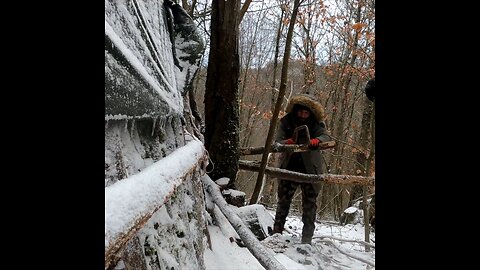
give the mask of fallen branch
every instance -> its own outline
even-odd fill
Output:
[[[359,240],[355,240],[343,239],[331,236],[314,236],[313,239],[317,238],[321,239],[328,238],[336,240],[343,242],[352,242],[362,244],[366,246],[372,247],[375,248],[375,245],[364,241]]]
[[[350,175],[345,175],[323,174],[317,175],[300,173],[278,168],[266,167],[265,171],[269,175],[276,178],[281,179],[286,179],[302,183],[312,183],[322,181],[326,183],[333,184],[345,184],[352,185],[350,184],[358,185],[375,186],[375,177],[369,177]],[[241,160],[239,162],[239,169],[253,171],[259,171],[259,166],[258,162]]]
[[[367,264],[371,266],[375,266],[375,263],[372,262],[368,260],[353,254],[344,250],[338,246],[332,241],[331,240],[323,239],[316,242],[325,242],[330,244],[338,250],[339,250],[339,252],[347,256],[358,260]]]
[[[201,178],[208,192],[211,195],[212,199],[222,212],[236,231],[248,249],[259,262],[264,267],[268,270],[287,270],[284,266],[276,260],[266,247],[265,248],[238,216],[235,212],[231,210],[222,195],[217,184],[206,175]]]
[[[271,146],[270,152],[288,152],[309,151],[307,150],[314,151],[323,150],[335,147],[335,141],[330,141],[328,142],[324,142],[320,143],[318,149],[312,150],[308,149],[308,144],[307,146],[294,144],[295,145],[285,145],[276,143]],[[263,154],[265,147],[249,147],[245,148],[240,148],[240,155],[252,155]]]

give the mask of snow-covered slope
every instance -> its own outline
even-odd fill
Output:
[[[275,234],[261,241],[264,246],[275,254],[275,259],[283,265],[287,270],[314,270],[323,269],[327,270],[368,269],[374,269],[375,261],[375,233],[371,231],[370,238],[371,245],[369,251],[365,251],[364,238],[364,226],[360,223],[354,225],[348,224],[343,226],[339,224],[327,222],[317,222],[312,245],[301,244],[301,231],[303,224],[300,217],[291,214],[286,221],[286,230],[283,235]],[[219,224],[208,226],[212,244],[211,249],[206,248],[204,257],[206,269],[239,270],[265,270],[247,249],[230,240],[230,237],[239,237],[228,222],[219,222]],[[259,218],[264,225],[273,222],[274,210],[256,212],[266,214]],[[236,211],[256,211],[255,208],[261,208],[260,204],[253,208],[239,210],[234,206],[229,206]]]

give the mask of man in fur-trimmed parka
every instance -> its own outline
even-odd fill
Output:
[[[322,105],[309,95],[301,94],[292,98],[288,104],[286,110],[287,114],[280,120],[280,126],[277,132],[276,142],[283,144],[295,144],[293,137],[295,128],[302,125],[307,125],[309,130],[310,139],[309,148],[313,150],[318,147],[320,142],[331,141],[330,136],[326,133],[326,129],[324,121],[325,113]],[[315,227],[316,209],[317,211],[316,201],[319,191],[319,183],[300,183],[283,179],[279,179],[278,194],[278,201],[274,225],[273,233],[282,233],[287,216],[289,211],[293,196],[298,186],[301,186],[302,196],[302,220],[304,225],[302,231],[302,243],[311,243],[312,238]],[[280,160],[280,168],[307,174],[322,174],[323,157],[320,151],[305,151],[307,152],[284,153]]]

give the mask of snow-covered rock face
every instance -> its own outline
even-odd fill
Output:
[[[181,89],[177,89],[176,74],[171,42],[166,20],[166,12],[162,1],[119,0],[121,1],[105,0],[105,116],[124,115],[129,118],[165,116],[172,114],[180,115],[183,109],[182,98],[180,93]]]
[[[184,134],[180,117],[159,117],[154,119],[126,120],[107,120],[105,131],[105,187],[130,176],[137,173],[148,166],[166,156],[179,147],[185,145]]]
[[[205,242],[204,231],[206,227],[203,208],[198,207],[198,205],[203,205],[203,194],[200,187],[201,183],[198,178],[194,181],[190,181],[179,187],[175,194],[170,201],[160,208],[144,228],[139,231],[138,235],[141,243],[144,248],[147,269],[205,269],[203,258]]]
[[[168,155],[185,144],[184,119],[185,110],[183,97],[197,69],[203,48],[203,42],[189,18],[175,16],[184,16],[180,7],[166,7],[162,1],[128,0],[105,0],[105,188],[136,174]],[[197,176],[187,179],[173,192],[170,200],[156,213],[127,245],[122,256],[125,259],[135,257],[134,269],[163,269],[166,264],[180,270],[186,266],[203,269],[203,253],[204,203],[202,189]],[[119,266],[132,267],[132,259],[120,262]],[[181,32],[182,26],[183,22],[186,32]],[[195,260],[194,264],[187,263]]]

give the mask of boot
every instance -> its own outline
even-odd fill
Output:
[[[312,237],[313,236],[308,236],[302,235],[301,243],[303,244],[307,244],[311,245]]]
[[[283,230],[284,230],[284,226],[277,223],[274,224],[274,229],[272,230],[270,235],[272,235],[276,233],[278,233],[282,234]]]

